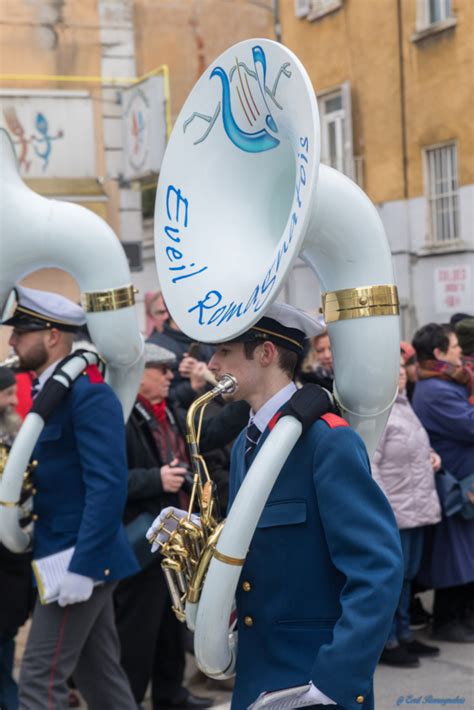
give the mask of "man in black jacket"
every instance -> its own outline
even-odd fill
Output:
[[[117,627],[122,649],[121,662],[127,674],[137,704],[142,701],[151,680],[153,710],[163,710],[167,708],[206,708],[212,705],[212,700],[194,695],[182,685],[185,665],[184,627],[176,618],[171,609],[171,602],[160,563],[160,557],[153,558],[149,552],[140,550],[140,544],[147,544],[144,537],[148,522],[166,506],[188,507],[183,488],[186,475],[189,471],[185,442],[174,414],[166,401],[173,376],[171,368],[176,359],[173,353],[157,345],[147,343],[145,347],[145,369],[137,400],[127,425],[127,451],[129,471],[129,489],[125,518],[130,537],[134,537],[137,542],[135,550],[142,567],[142,572],[121,582],[115,594]]]

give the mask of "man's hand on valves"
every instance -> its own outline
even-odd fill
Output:
[[[156,552],[162,544],[167,542],[171,533],[175,530],[178,524],[182,518],[188,515],[186,511],[170,506],[163,509],[153,522],[146,534],[148,541],[152,543],[151,551]],[[196,525],[200,526],[200,519],[198,515],[191,514],[191,521]]]

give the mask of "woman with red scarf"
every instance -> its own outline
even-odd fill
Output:
[[[441,458],[444,468],[462,484],[474,474],[474,372],[463,366],[461,352],[455,332],[448,326],[431,323],[418,330],[413,340],[419,364],[418,379],[412,403],[413,408],[429,435],[431,445]],[[443,515],[442,521],[430,530],[420,577],[422,583],[435,589],[433,632],[434,637],[441,640],[457,642],[474,642],[474,520],[458,512],[449,516]],[[474,492],[465,492],[466,506],[474,505]]]

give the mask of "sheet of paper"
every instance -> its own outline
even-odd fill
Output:
[[[74,552],[74,547],[72,547],[57,553],[33,561],[32,566],[36,580],[41,603],[46,604],[56,601],[59,597],[60,584],[64,577],[68,568]]]
[[[304,707],[304,702],[303,697],[311,687],[308,683],[307,685],[299,686],[271,692],[262,693],[253,704],[249,706],[248,710],[258,710],[265,707],[265,710],[290,710],[291,708]]]

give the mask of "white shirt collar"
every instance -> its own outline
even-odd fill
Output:
[[[255,413],[251,409],[249,423],[255,424],[261,432],[265,431],[268,424],[277,411],[286,403],[297,390],[297,388],[294,382],[291,382],[274,395]]]
[[[38,393],[41,390],[48,379],[50,378],[61,359],[59,359],[53,363],[44,370],[38,377],[38,384],[36,389]]]

